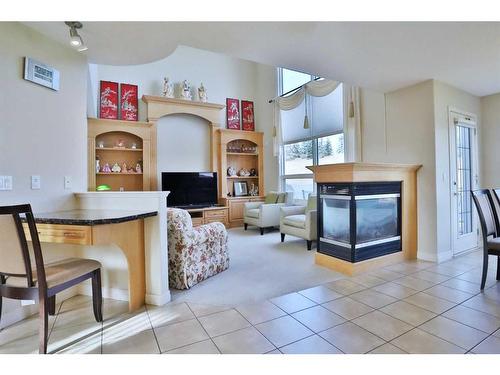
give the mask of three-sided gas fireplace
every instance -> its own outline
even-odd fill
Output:
[[[318,252],[353,263],[401,251],[401,181],[394,182],[360,182],[338,183],[318,183]]]

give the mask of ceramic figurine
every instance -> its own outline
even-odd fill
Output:
[[[115,173],[120,173],[121,171],[121,167],[117,164],[119,163],[115,163],[111,169],[112,172]]]
[[[250,171],[250,176],[257,176],[257,173],[255,168],[251,168]]]
[[[230,166],[227,170],[228,177],[229,176],[236,176],[237,172],[236,174],[236,169],[234,167]]]
[[[190,90],[190,86],[186,79],[185,81],[184,79],[183,84],[182,91],[181,95],[182,99],[188,100],[192,100],[191,92]]]
[[[98,143],[98,147],[100,148],[104,148],[104,143],[105,142],[101,141]]]
[[[119,141],[118,139],[115,145],[115,148],[123,148],[125,147],[125,143],[124,143],[123,139],[119,139]]]
[[[138,173],[142,173],[142,169],[140,164],[138,163],[137,162],[135,170],[137,174]]]
[[[252,183],[249,193],[252,196],[257,196],[258,194],[258,186],[257,186],[253,183]]]
[[[135,169],[131,166],[130,166],[127,171],[129,173],[135,173]]]
[[[207,102],[208,100],[208,98],[206,90],[202,82],[200,86],[198,89],[198,94],[200,102]]]
[[[122,165],[121,170],[123,173],[128,173],[127,164],[124,162]]]
[[[96,159],[96,163],[95,167],[96,173],[99,173],[100,171],[100,160],[98,159]]]
[[[238,173],[238,175],[242,177],[246,177],[250,175],[250,172],[244,168],[242,168]]]
[[[136,149],[137,147],[136,143],[132,143],[131,147],[132,149]]]
[[[174,91],[173,86],[170,82],[169,84],[169,79],[168,77],[164,77],[163,90],[163,96],[167,98],[173,98],[174,96]]]
[[[105,163],[105,164],[102,169],[102,172],[105,173],[110,173],[112,172],[110,167],[108,163]]]

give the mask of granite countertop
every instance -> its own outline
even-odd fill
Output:
[[[41,224],[81,225],[90,226],[94,225],[113,224],[125,222],[154,216],[158,215],[157,211],[122,210],[96,210],[80,209],[78,210],[60,211],[56,212],[38,213],[34,213],[35,222]]]

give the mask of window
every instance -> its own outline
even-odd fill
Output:
[[[305,101],[295,109],[281,112],[281,119],[284,145],[282,150],[280,162],[280,173],[282,188],[287,191],[294,191],[294,199],[307,199],[308,194],[315,191],[312,172],[305,167],[309,166],[344,162],[344,110],[343,89],[342,84],[329,95],[322,97],[308,97],[308,116],[310,125],[309,129],[304,129]],[[315,76],[282,68],[279,68],[279,92],[282,94],[294,89],[316,78]]]

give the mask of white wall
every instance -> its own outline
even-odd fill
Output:
[[[50,40],[20,23],[0,23],[0,113],[0,175],[13,175],[13,191],[0,191],[0,205],[30,202],[34,211],[50,211],[73,208],[75,202],[72,191],[85,191],[87,187],[86,160],[86,88],[87,64],[84,55]],[[52,66],[60,71],[60,91],[55,91],[23,80],[23,56],[28,56]],[[20,302],[12,300],[5,300],[2,319],[2,326],[19,319],[32,311],[35,306],[20,308]],[[64,256],[73,256],[77,250],[71,246],[63,248],[48,243],[44,248],[45,261]],[[41,175],[41,190],[31,190],[31,175]],[[64,175],[72,176],[72,190],[64,190]]]
[[[130,83],[139,85],[139,98],[144,94],[161,95],[164,76],[169,77],[170,81],[176,83],[175,90],[176,96],[179,96],[180,85],[184,79],[190,81],[193,96],[197,99],[197,88],[202,82],[206,89],[209,102],[225,104],[226,97],[251,100],[255,102],[256,130],[265,132],[265,190],[275,189],[277,184],[277,162],[272,156],[272,107],[266,100],[275,96],[275,68],[211,52],[183,46],[179,46],[169,57],[152,63],[132,66],[120,66],[98,65],[93,80],[107,80],[123,83]],[[209,128],[201,126],[206,121],[186,115],[176,115],[162,118],[158,124],[158,171],[209,170]],[[146,121],[146,104],[139,100],[139,119]],[[97,104],[97,90],[90,93]],[[225,110],[223,110],[221,126],[225,126]],[[93,117],[98,114],[94,110]]]
[[[480,153],[481,159],[481,186],[485,188],[500,188],[500,175],[499,171],[500,159],[500,149],[499,145],[500,135],[500,93],[480,98],[481,110],[481,132],[480,130],[482,152]]]

